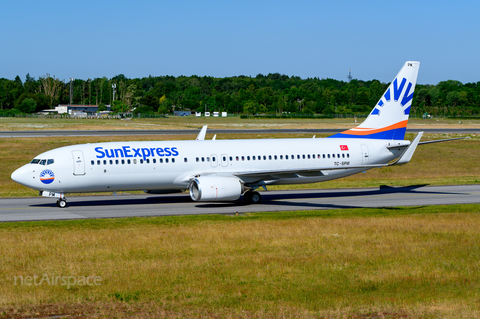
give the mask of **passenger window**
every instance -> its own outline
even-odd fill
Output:
[[[347,152],[347,158],[349,158],[349,154]]]
[[[302,156],[303,160],[304,159],[306,158],[304,153]]]
[[[106,159],[105,161],[104,159],[103,164],[106,165],[107,163]]]
[[[95,161],[94,163],[94,160],[91,160],[91,165],[94,165]]]
[[[310,154],[307,155],[308,159],[310,159]]]
[[[129,158],[127,161],[128,164],[131,164],[131,160]]]
[[[226,156],[223,156],[223,161],[226,162]]]
[[[121,161],[122,165],[125,164],[125,160],[123,158]]]
[[[274,159],[277,160],[277,155],[274,155]]]
[[[297,159],[300,159],[300,155],[297,155]]]
[[[175,163],[175,158],[172,158],[172,163]]]
[[[152,160],[154,164],[156,163],[156,159],[155,158]]]
[[[272,156],[270,154],[269,156],[269,160],[272,160]]]
[[[330,154],[328,154],[327,157],[330,158]]]
[[[146,163],[149,164],[150,162],[150,160],[148,159],[146,159]]]
[[[143,164],[144,160],[143,162],[143,159],[140,159],[139,163],[140,161],[140,164]]]
[[[97,165],[100,165],[101,163],[101,161],[99,160],[97,160]]]
[[[326,156],[324,155],[326,154],[323,154],[323,158],[324,160]]]
[[[250,156],[247,156],[247,160],[249,161],[250,160]]]
[[[229,158],[230,161],[233,161],[233,157],[231,155]]]
[[[288,160],[289,156],[287,155],[285,155],[285,159]]]
[[[284,159],[283,158],[283,155],[280,155],[280,160]]]
[[[340,154],[337,154],[337,158],[340,158]]]
[[[205,162],[205,158],[203,157],[201,158],[202,162]]]
[[[236,156],[236,161],[239,161],[239,156]]]
[[[113,160],[109,160],[110,165],[113,165]]]
[[[254,156],[252,156],[252,160],[255,160],[256,157]]]
[[[210,161],[210,157],[206,157],[206,161],[209,162]]]
[[[135,159],[133,159],[133,164],[136,164],[137,162],[137,160]]]
[[[163,163],[163,159],[161,157],[159,160],[159,163]]]
[[[199,158],[197,156],[196,158],[196,162],[199,162]]]
[[[332,154],[332,158],[335,158],[335,154]]]
[[[167,157],[165,160],[165,163],[168,163],[169,161],[169,159]]]
[[[117,165],[119,164],[119,160],[118,159],[116,160],[115,161]]]
[[[184,158],[184,162],[186,163],[187,162],[187,158]]]
[[[243,162],[245,159],[245,157],[243,156],[241,158]]]
[[[264,160],[266,160],[266,156],[264,154],[263,159]]]
[[[343,158],[345,158],[345,154],[343,152],[342,157]]]

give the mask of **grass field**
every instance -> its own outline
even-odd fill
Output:
[[[259,118],[241,119],[237,117],[220,118],[190,117],[173,117],[153,119],[112,120],[104,119],[80,119],[22,118],[0,118],[0,131],[50,130],[125,130],[134,129],[138,130],[147,129],[199,129],[204,125],[208,125],[212,129],[246,129],[250,128],[255,129],[313,129],[330,128],[347,129],[356,126],[365,119],[358,117],[356,125],[353,118],[319,119],[269,119]],[[474,120],[432,119],[426,120],[411,118],[408,125],[409,128],[480,128],[480,120]]]
[[[0,318],[62,317],[73,318],[163,318],[180,317],[215,318],[480,318],[480,205],[453,205],[444,206],[265,213],[225,216],[195,216],[12,223],[0,223]],[[480,136],[473,135],[464,140],[419,146],[409,165],[371,170],[366,173],[326,183],[271,187],[271,189],[290,188],[376,187],[383,185],[433,184],[438,185],[480,183]],[[80,137],[0,139],[0,197],[37,196],[37,192],[10,181],[11,172],[44,151],[72,144],[131,140],[194,139],[195,135],[155,136]],[[63,120],[59,122],[20,119],[0,120],[0,130],[65,129],[142,129],[162,129],[164,124],[172,128],[198,128],[204,123],[177,119],[172,123],[149,121],[106,121]],[[309,128],[323,122],[319,120],[291,120],[287,123],[250,120],[243,122],[224,119],[215,127],[265,128],[274,123],[274,128]],[[253,138],[312,137],[308,135],[271,134],[218,135],[216,139]],[[350,118],[325,122],[325,127],[353,127]],[[423,140],[459,137],[426,133]],[[448,120],[433,125],[452,127],[458,124]],[[91,284],[97,278],[99,284]]]
[[[0,317],[62,315],[72,317],[130,317],[279,318],[471,318],[480,317],[480,204],[386,209],[361,209],[267,213],[225,216],[196,216],[15,223],[0,223],[0,268]],[[28,277],[61,276],[100,278],[99,285],[76,284],[69,287],[60,283],[20,281]]]

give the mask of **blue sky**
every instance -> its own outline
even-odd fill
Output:
[[[36,78],[48,73],[66,81],[70,77],[85,79],[122,74],[130,78],[166,75],[205,75],[219,77],[279,73],[291,76],[329,78],[345,80],[350,67],[354,78],[365,80],[378,79],[383,82],[391,81],[405,61],[414,60],[422,62],[418,82],[422,84],[436,84],[440,81],[452,79],[465,83],[480,81],[480,17],[480,1],[458,1],[441,3],[437,1],[281,1],[192,1],[188,0],[166,1],[90,1],[20,1],[4,1],[0,7],[0,77],[11,79],[18,75],[24,80],[27,73]]]

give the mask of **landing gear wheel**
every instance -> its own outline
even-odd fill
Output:
[[[261,200],[261,196],[259,192],[258,192],[255,191],[251,193],[250,198],[250,202],[253,204],[258,204]]]
[[[244,193],[244,201],[248,204],[256,204],[260,202],[261,200],[261,194],[255,191],[248,191]]]
[[[63,208],[67,207],[67,203],[65,199],[58,199],[56,203],[59,208]]]

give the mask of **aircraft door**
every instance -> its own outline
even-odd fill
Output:
[[[217,167],[218,163],[217,164],[218,159],[216,155],[212,154],[211,157],[211,162],[210,160],[211,166],[212,167]]]
[[[227,154],[222,154],[221,157],[221,166],[224,167],[228,167],[228,158]]]
[[[362,165],[367,165],[369,161],[369,157],[368,146],[364,144],[361,145],[362,153]]]
[[[74,173],[72,173],[76,176],[83,175],[85,175],[85,166],[83,152],[81,151],[72,151],[74,168]]]

